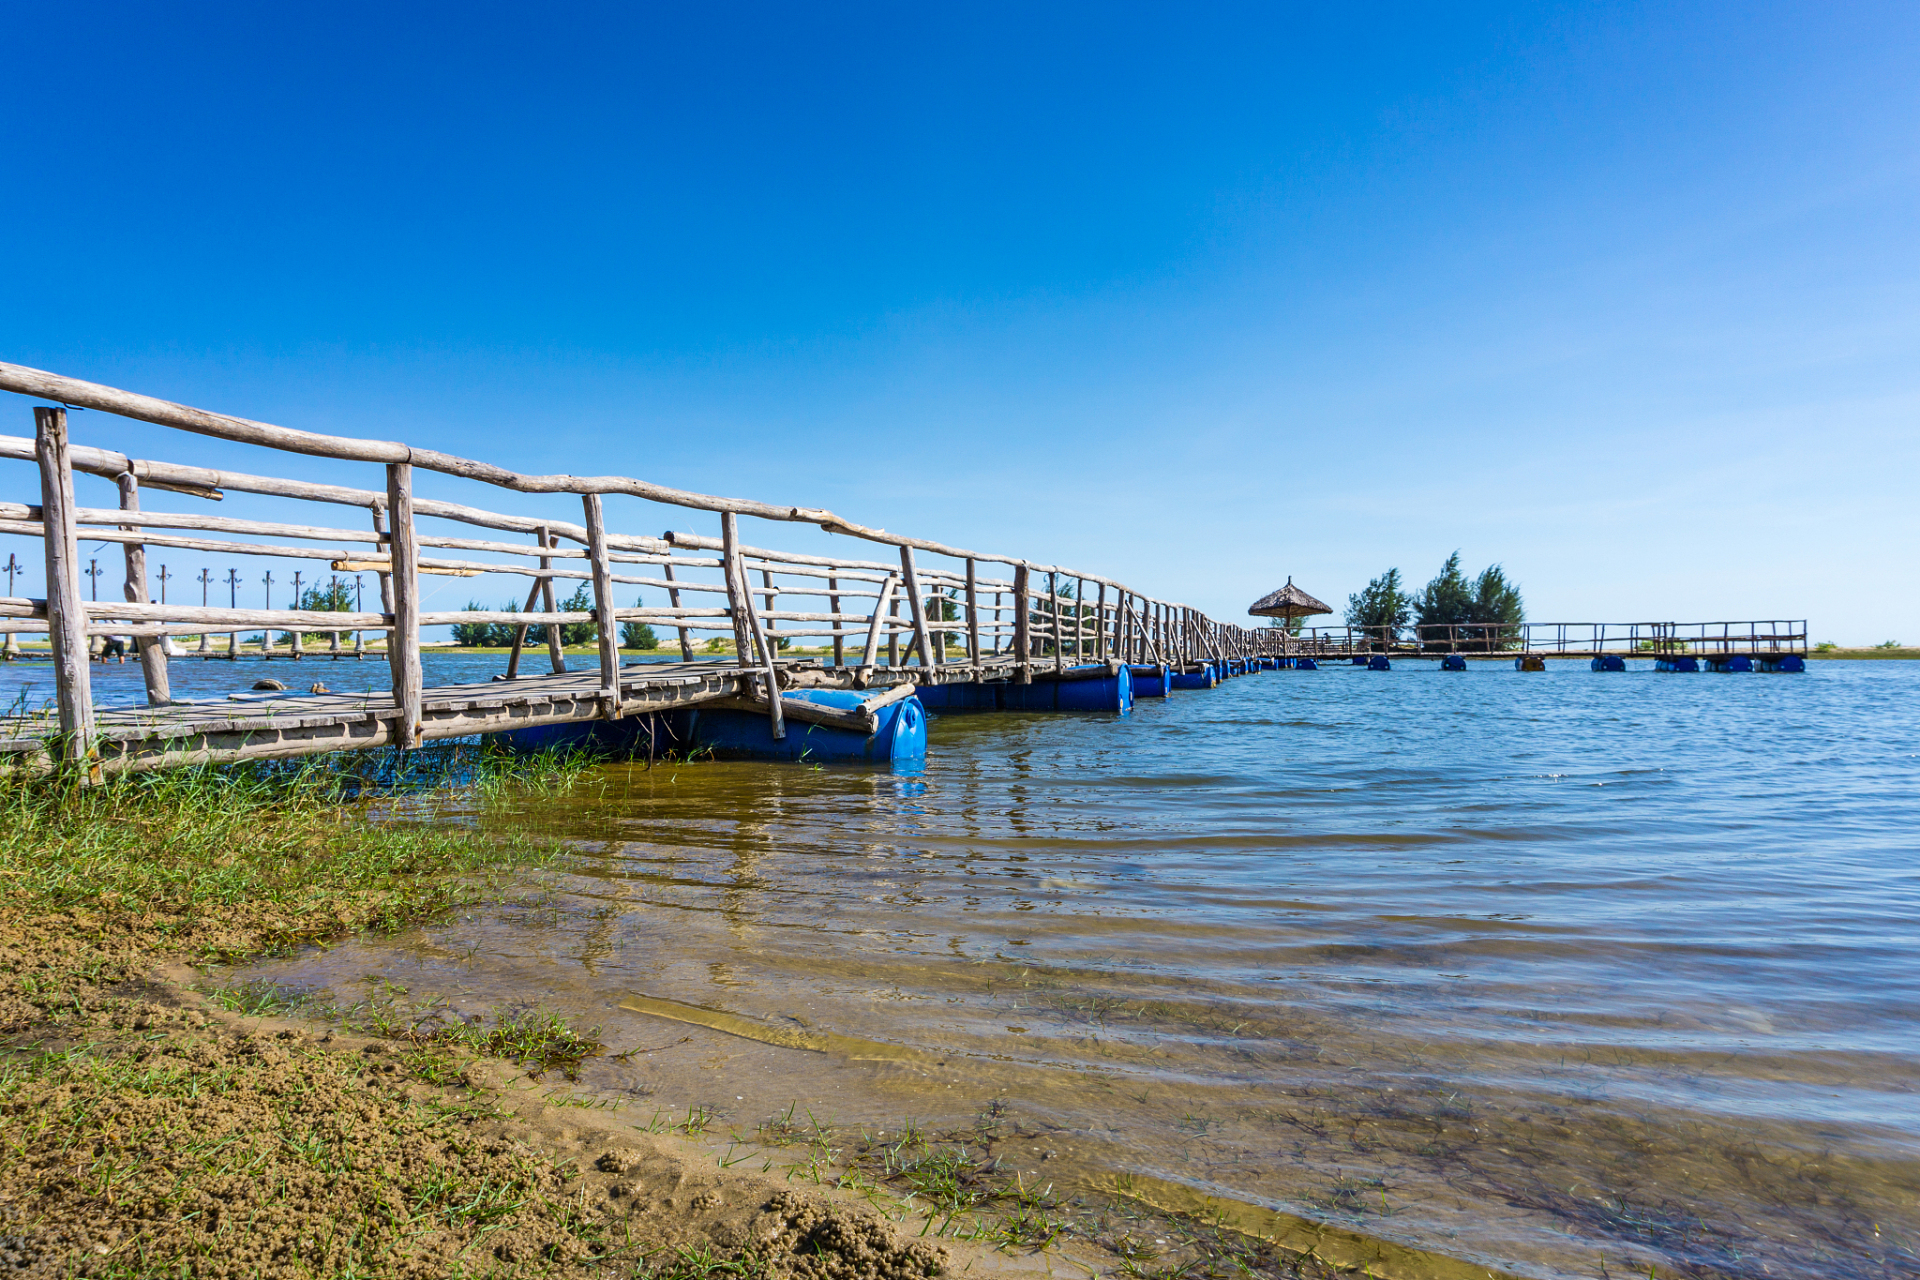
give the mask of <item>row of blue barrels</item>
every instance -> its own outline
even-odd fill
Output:
[[[1718,673],[1763,672],[1800,673],[1805,672],[1805,659],[1798,655],[1784,654],[1753,657],[1742,655],[1710,656],[1703,658],[1685,655],[1656,658],[1655,665],[1656,672],[1696,673],[1704,670]],[[1593,672],[1623,672],[1627,669],[1625,657],[1615,654],[1604,654],[1591,658],[1589,666]],[[1385,654],[1352,657],[1353,665],[1377,671],[1391,670],[1391,662]],[[1546,660],[1538,654],[1525,654],[1514,657],[1515,670],[1537,672],[1545,670]],[[1461,654],[1446,654],[1440,660],[1440,669],[1448,671],[1466,671],[1467,659]]]
[[[916,695],[877,709],[877,728],[872,735],[788,718],[783,739],[774,740],[767,715],[756,711],[696,707],[648,713],[616,719],[535,726],[488,735],[490,740],[520,752],[587,748],[625,756],[710,756],[732,758],[886,763],[923,757],[927,750],[927,712],[1007,711],[1127,713],[1137,697],[1166,697],[1171,689],[1209,688],[1222,680],[1283,665],[1314,666],[1310,659],[1232,659],[1205,663],[1195,672],[1178,672],[1160,665],[1070,667],[1059,678],[1028,683],[963,683],[923,686]],[[790,690],[784,698],[842,710],[857,709],[868,695],[852,690]]]
[[[488,740],[521,752],[588,749],[624,756],[651,757],[668,755],[785,760],[886,763],[924,757],[927,749],[926,709],[911,696],[876,710],[877,727],[873,735],[787,718],[784,739],[774,740],[768,716],[763,712],[699,707],[647,713],[610,720],[559,723],[489,734]],[[852,690],[802,690],[785,693],[785,701],[802,701],[837,710],[856,710],[868,695]]]

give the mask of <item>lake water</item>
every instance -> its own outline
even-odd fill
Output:
[[[1141,704],[1131,716],[960,715],[935,718],[925,768],[900,771],[731,763],[611,766],[572,798],[463,815],[558,836],[580,853],[547,898],[251,967],[243,973],[351,995],[373,975],[475,1011],[530,1001],[596,1025],[631,1061],[593,1060],[581,1084],[667,1106],[710,1105],[741,1131],[794,1102],[839,1122],[961,1124],[996,1101],[1030,1126],[1035,1164],[1068,1185],[1106,1186],[1125,1173],[1162,1198],[1195,1191],[1530,1276],[1888,1276],[1920,1273],[1920,662],[1817,662],[1806,675],[1599,675],[1568,662],[1534,675],[1489,663],[1452,675],[1425,661],[1389,671],[1274,672]],[[476,677],[501,660],[432,656],[428,681]],[[306,663],[338,689],[356,664]],[[384,663],[367,662],[362,683],[384,685]]]

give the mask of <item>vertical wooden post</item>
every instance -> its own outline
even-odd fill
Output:
[[[388,554],[390,571],[393,563],[393,551],[385,508],[377,506],[371,510],[372,523],[380,541],[375,547],[385,544]],[[377,572],[381,612],[394,613],[394,598],[391,572]],[[391,633],[389,633],[389,647],[391,647]]]
[[[736,575],[738,546],[737,519],[732,513],[722,513],[723,548],[723,575],[735,638],[737,666],[748,667],[753,665],[751,636],[752,632],[747,616],[751,609],[751,603],[746,591],[744,575]]]
[[[837,590],[838,586],[837,577],[830,574],[828,578],[829,602],[829,611],[836,616],[835,621],[831,624],[833,628],[832,645],[834,664],[837,669],[845,667],[843,625],[837,616],[841,610],[841,601]]]
[[[770,734],[775,741],[784,740],[784,716],[773,649],[761,626],[761,621],[753,605],[738,537],[737,516],[730,511],[722,514],[724,568],[729,596],[736,618],[737,644],[745,642],[746,648],[741,650],[741,667],[752,666],[751,652],[756,646],[763,660],[763,685],[769,708]],[[746,635],[738,634],[744,628]]]
[[[897,592],[889,599],[887,612],[889,621],[887,632],[887,639],[889,663],[889,668],[896,668],[902,665],[898,629],[891,624],[898,618],[899,601]]]
[[[768,615],[773,614],[779,592],[773,583],[771,569],[763,569],[764,609]],[[770,655],[777,656],[779,649],[777,631],[777,620],[769,616],[765,620],[764,628]]]
[[[1014,650],[1017,655],[1019,683],[1031,683],[1031,672],[1030,577],[1028,565],[1015,565],[1013,595],[1015,613],[1014,624]]]
[[[915,647],[924,668],[936,666],[927,623],[927,603],[922,593],[911,547],[901,546],[900,553],[903,580],[909,602],[913,626]]]
[[[876,600],[862,657],[860,679],[864,682],[877,660],[881,631],[893,605],[898,579],[890,572],[882,583]]]
[[[606,718],[619,719],[621,696],[619,669],[618,623],[604,523],[603,501],[600,494],[583,494],[583,506],[591,570],[602,684],[600,694]]]
[[[1060,612],[1059,582],[1057,573],[1050,572],[1048,576],[1048,595],[1051,636],[1053,646],[1054,668],[1057,673],[1064,669],[1063,639]]]
[[[694,660],[694,655],[690,640],[690,633],[684,619],[679,619],[676,628],[683,661],[690,662]],[[681,607],[681,596],[678,587],[668,587],[670,605],[676,610]],[[663,564],[665,578],[670,582],[675,581],[674,569],[671,563]]]
[[[554,674],[564,673],[567,669],[564,652],[564,626],[557,621],[547,623],[546,630],[551,669]],[[543,610],[550,615],[559,612],[553,580],[550,576],[541,579],[541,598]],[[550,550],[558,547],[559,538],[545,524],[536,526],[536,536],[541,545]],[[551,569],[553,562],[551,557],[542,557],[539,565],[544,569]]]
[[[100,771],[94,744],[95,725],[91,700],[87,623],[79,580],[76,514],[65,408],[35,406],[36,454],[40,470],[49,636],[56,683],[57,714],[62,737],[61,754],[68,763],[85,762],[90,781],[99,781]]]
[[[966,614],[968,630],[967,650],[970,662],[977,666],[982,660],[978,610],[976,561],[970,557],[966,561]]]
[[[135,637],[134,641],[140,657],[149,706],[170,706],[169,675],[164,640],[159,637]],[[126,543],[124,547],[126,578],[123,591],[128,603],[149,603],[144,543]],[[130,473],[122,473],[116,477],[120,509],[127,511],[139,511],[139,491],[137,478]],[[137,526],[121,526],[122,531],[137,532]]]
[[[411,503],[411,465],[406,463],[387,464],[387,510],[392,527],[388,533],[390,569],[385,586],[391,597],[391,627],[388,633],[388,657],[398,721],[395,744],[406,751],[422,745],[423,687],[419,632],[418,545]]]

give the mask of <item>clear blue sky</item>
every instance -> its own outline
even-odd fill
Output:
[[[1042,6],[102,6],[11,5],[1,97],[11,181],[0,215],[0,357],[293,426],[406,439],[532,470],[617,471],[708,491],[830,507],[866,523],[1083,566],[1230,617],[1288,576],[1336,604],[1389,564],[1422,583],[1457,546],[1471,569],[1503,561],[1538,620],[1811,616],[1817,639],[1920,642],[1920,430],[1920,8],[1911,4]],[[158,456],[206,456],[202,441],[83,415],[76,434]]]

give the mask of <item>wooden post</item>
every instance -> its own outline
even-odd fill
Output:
[[[691,645],[689,628],[683,622],[676,627],[683,661],[690,662],[694,661],[694,653]],[[681,607],[681,596],[677,587],[669,587],[668,591],[671,608],[677,609]],[[671,564],[662,565],[665,578],[670,582],[675,581],[674,568]]]
[[[724,569],[729,598],[735,612],[737,644],[746,643],[747,648],[741,650],[741,667],[752,666],[750,651],[756,645],[763,659],[763,683],[768,704],[771,737],[777,741],[785,739],[784,717],[776,667],[771,644],[761,629],[761,621],[753,606],[738,537],[737,516],[732,512],[722,513]],[[744,625],[746,635],[739,634]]]
[[[890,625],[887,629],[887,639],[889,663],[889,668],[898,668],[901,664],[899,637],[897,629]],[[898,617],[899,602],[897,593],[889,600],[887,613],[890,622]]]
[[[171,704],[168,665],[164,637],[134,637],[140,659],[149,706],[166,706]],[[144,544],[127,542],[124,546],[126,579],[123,589],[126,600],[131,603],[148,603],[147,574]],[[139,491],[137,478],[129,472],[116,477],[120,508],[125,511],[139,511]],[[120,526],[122,531],[133,532],[138,526]]]
[[[1099,588],[1096,618],[1097,638],[1097,660],[1104,662],[1109,658],[1109,646],[1107,622],[1107,589],[1105,583],[1100,583]],[[1113,648],[1119,650],[1117,644]]]
[[[751,638],[752,632],[746,616],[752,610],[743,574],[736,575],[738,555],[737,518],[731,513],[723,513],[722,566],[735,640],[737,666],[752,667]]]
[[[832,648],[835,668],[843,668],[845,664],[843,626],[836,616],[836,620],[833,624]],[[838,616],[841,610],[841,600],[837,592],[838,584],[837,577],[830,575],[828,579],[829,601],[829,611]]]
[[[772,582],[772,573],[770,569],[762,569],[765,602],[764,607],[767,614],[771,615],[774,611],[778,590]],[[765,621],[765,631],[770,653],[776,657],[779,650],[777,631],[777,621],[770,616]]]
[[[1061,626],[1059,585],[1057,573],[1050,572],[1048,576],[1048,594],[1051,636],[1053,646],[1054,668],[1057,673],[1064,669],[1063,639]]]
[[[48,620],[63,760],[70,763],[85,762],[88,781],[99,781],[100,771],[94,746],[94,726],[86,629],[87,622],[79,580],[77,534],[66,411],[63,407],[35,406],[36,455],[40,470]]]
[[[545,613],[556,612],[551,578],[548,574],[552,565],[552,557],[541,556],[537,562],[543,573],[531,586],[522,612],[532,612],[536,603],[543,603]],[[558,624],[550,623],[545,625],[554,673],[565,671],[562,636]],[[530,624],[522,624],[516,627],[506,675],[508,681],[517,678],[518,664]],[[536,544],[543,550],[551,548],[555,542],[546,525],[536,526]]]
[[[422,745],[423,679],[419,642],[418,545],[412,510],[411,463],[388,463],[387,468],[387,509],[392,527],[389,534],[391,572],[382,578],[391,598],[392,626],[388,633],[388,657],[398,721],[396,744],[405,751]]]
[[[564,652],[564,632],[562,623],[555,621],[547,623],[546,628],[551,670],[555,674],[563,673],[567,670]],[[542,602],[544,611],[549,614],[559,612],[552,577],[541,579]],[[536,526],[536,538],[544,548],[553,549],[558,546],[558,537],[544,524]],[[551,570],[552,557],[541,557],[540,568]]]
[[[881,586],[876,600],[862,657],[861,668],[863,681],[876,663],[881,632],[886,618],[891,610],[898,581],[894,575],[888,574]]]
[[[602,683],[601,696],[607,719],[619,719],[621,696],[619,669],[618,624],[615,617],[616,607],[604,523],[603,500],[600,494],[585,494],[583,498],[584,515],[591,566]]]
[[[968,630],[967,650],[970,661],[977,666],[982,661],[978,612],[976,561],[971,557],[966,560],[966,614]]]
[[[911,609],[915,646],[924,669],[937,665],[932,648],[927,620],[927,605],[922,593],[911,547],[901,546],[900,553],[903,579]]]
[[[370,511],[374,530],[381,540],[376,545],[376,551],[383,543],[388,550],[389,568],[393,565],[391,539],[388,534],[386,512],[383,507],[375,507]],[[381,612],[392,614],[395,610],[391,572],[383,571],[377,574],[381,607]],[[392,640],[390,631],[388,644],[391,649]]]
[[[1030,577],[1028,566],[1022,564],[1015,566],[1013,594],[1015,612],[1014,625],[1014,647],[1017,657],[1020,683],[1031,683],[1031,670]]]

